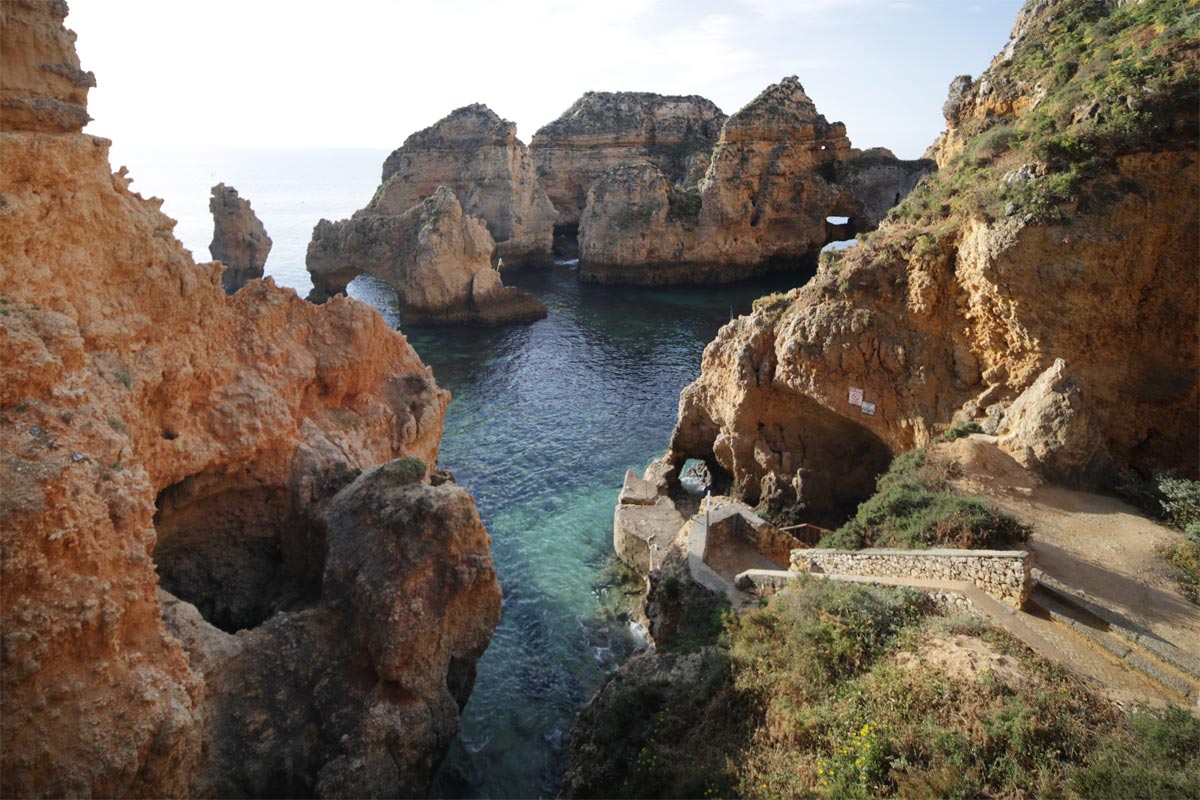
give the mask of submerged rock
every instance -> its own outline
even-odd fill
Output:
[[[375,202],[349,219],[335,223],[322,219],[315,228],[308,250],[307,265],[314,284],[310,299],[318,302],[345,292],[348,282],[364,272],[382,279],[395,289],[402,321],[407,324],[478,323],[489,324],[545,318],[547,308],[531,295],[502,285],[500,274],[491,266],[494,244],[482,220],[465,215],[453,190],[440,186],[431,197],[400,214],[390,214],[385,204]]]
[[[263,269],[273,243],[261,222],[251,208],[249,201],[239,197],[237,190],[222,183],[213,187],[209,207],[214,219],[214,236],[209,248],[212,258],[225,264],[225,271],[222,275],[222,284],[227,294],[232,294],[241,288],[246,282],[263,277]]]

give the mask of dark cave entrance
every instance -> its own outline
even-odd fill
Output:
[[[552,256],[557,260],[574,260],[579,258],[578,224],[554,225],[553,236]]]
[[[195,475],[164,489],[158,495],[154,520],[158,540],[153,553],[162,589],[196,606],[206,621],[229,633],[256,627],[278,612],[309,607],[319,601],[326,551],[324,530],[294,511],[290,491],[258,484],[232,485],[229,475]]]

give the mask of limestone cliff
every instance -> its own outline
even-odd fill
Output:
[[[222,284],[227,294],[232,294],[244,286],[246,282],[263,277],[263,269],[273,243],[262,223],[254,213],[248,200],[239,197],[237,190],[222,183],[213,187],[209,207],[214,219],[214,236],[209,248],[212,258],[223,263],[225,268],[222,278]]]
[[[440,185],[454,190],[466,214],[482,218],[496,243],[498,256],[509,266],[550,264],[555,210],[537,178],[529,151],[516,136],[516,125],[499,117],[484,105],[476,104],[458,109],[429,128],[410,135],[384,162],[381,185],[367,211],[398,216],[432,195]]]
[[[658,169],[613,169],[593,183],[579,224],[580,254],[583,278],[600,282],[657,283],[726,281],[812,260],[827,242],[870,229],[884,210],[911,188],[930,165],[923,162],[900,162],[885,151],[869,151],[869,156],[852,149],[843,124],[831,123],[821,116],[795,76],[767,88],[760,96],[725,121],[703,179],[695,187],[672,185]],[[832,216],[850,217],[848,225],[834,226],[827,219]],[[661,209],[666,204],[666,216],[649,209]]]
[[[371,308],[343,297],[318,308],[265,280],[227,298],[217,264],[195,264],[172,234],[173,222],[108,167],[108,140],[84,135],[86,84],[63,21],[67,5],[51,0],[14,0],[0,4],[0,58],[6,105],[0,132],[0,272],[0,485],[0,614],[4,621],[0,707],[0,794],[7,796],[155,796],[276,794],[405,795],[418,793],[457,725],[456,707],[471,689],[472,668],[498,618],[500,597],[484,533],[468,494],[450,485],[413,485],[436,460],[448,396],[408,344]]]
[[[799,290],[761,300],[752,314],[729,323],[704,353],[701,377],[684,391],[671,444],[671,459],[701,458],[732,483],[737,494],[774,512],[833,523],[853,507],[891,454],[929,440],[954,417],[997,416],[1060,357],[1072,385],[1087,394],[1108,453],[1076,461],[1083,473],[1067,477],[1055,463],[1053,479],[1087,481],[1099,459],[1110,457],[1119,469],[1174,469],[1194,475],[1200,462],[1197,326],[1200,305],[1195,240],[1200,213],[1197,179],[1197,22],[1181,2],[1126,4],[1040,0],[1026,6],[1009,45],[980,79],[957,80],[946,108],[948,129],[934,149],[942,169],[914,192],[864,244],[824,260],[816,278]]]
[[[345,291],[349,281],[363,272],[379,277],[395,289],[403,324],[481,323],[489,324],[545,318],[547,308],[531,295],[503,285],[499,274],[492,266],[491,259],[495,246],[482,220],[465,215],[453,190],[438,186],[432,196],[399,214],[388,213],[386,204],[375,202],[349,219],[334,223],[322,219],[316,226],[308,249],[307,266],[315,286],[309,298],[318,302]]]
[[[658,167],[674,185],[695,186],[704,175],[726,115],[712,102],[697,96],[668,96],[638,92],[587,92],[558,118],[535,133],[529,147],[538,176],[558,214],[559,226],[578,226],[591,185],[611,168],[651,163]]]

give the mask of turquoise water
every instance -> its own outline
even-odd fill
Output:
[[[634,648],[636,641],[628,625],[612,613],[612,594],[619,592],[612,553],[612,514],[625,469],[640,469],[665,449],[676,414],[680,390],[698,374],[701,353],[718,328],[760,295],[795,285],[803,279],[792,275],[729,288],[654,290],[579,284],[574,268],[561,266],[553,270],[505,276],[507,281],[537,295],[550,309],[550,317],[535,324],[494,329],[408,330],[409,339],[452,395],[440,460],[474,495],[492,538],[492,551],[505,595],[501,624],[479,666],[476,687],[462,718],[462,731],[438,774],[433,793],[441,797],[551,797],[558,791],[574,716],[604,679]],[[356,285],[351,289],[370,295],[368,287]],[[374,301],[386,305],[386,291]]]
[[[487,329],[405,329],[411,342],[453,397],[446,420],[440,460],[473,495],[492,538],[492,553],[504,592],[503,615],[490,647],[479,663],[476,687],[462,717],[462,736],[454,742],[432,788],[439,797],[530,797],[555,795],[565,766],[570,727],[580,707],[638,643],[634,633],[612,610],[621,588],[612,554],[612,512],[625,469],[642,468],[665,449],[676,414],[679,392],[698,374],[701,352],[721,326],[760,295],[796,286],[808,276],[793,274],[730,287],[649,290],[579,284],[574,267],[564,265],[546,271],[506,274],[505,280],[537,295],[550,308],[549,318],[533,324]],[[199,260],[207,260],[213,224],[207,206],[210,186],[220,181],[234,185],[250,201],[275,242],[265,272],[304,295],[310,287],[303,256],[318,218],[344,219],[372,197],[386,152],[262,150],[119,151],[114,147],[113,164],[129,164],[136,190],[165,198],[164,211],[179,220],[175,233]],[[394,294],[379,282],[361,278],[350,285],[350,293],[379,307],[393,325],[398,324]]]

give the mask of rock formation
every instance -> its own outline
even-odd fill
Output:
[[[551,264],[551,247],[556,213],[538,179],[527,148],[516,137],[516,125],[500,118],[484,105],[476,104],[458,109],[429,128],[413,134],[383,162],[382,183],[371,206],[380,213],[399,215],[431,196],[440,185],[454,190],[466,214],[482,218],[496,244],[497,254],[508,267]]]
[[[0,529],[0,614],[4,621],[0,694],[0,793],[5,796],[408,795],[422,792],[433,765],[457,728],[456,708],[470,692],[473,666],[498,618],[500,599],[484,533],[469,496],[459,488],[413,483],[436,462],[447,396],[401,335],[389,329],[376,310],[343,297],[318,308],[265,280],[226,298],[217,264],[195,264],[171,233],[174,223],[108,168],[108,140],[84,135],[86,84],[63,21],[67,6],[53,0],[14,0],[0,4],[0,53],[5,109],[0,128],[0,242],[5,280],[0,301]]]
[[[1005,411],[999,430],[999,447],[1010,454],[1022,465],[1052,482],[1077,488],[1111,486],[1115,480],[1112,459],[1105,446],[1103,432],[1084,390],[1071,375],[1065,362],[1057,358]]]
[[[754,312],[725,326],[704,353],[701,375],[683,394],[669,457],[678,466],[687,458],[701,458],[743,498],[775,511],[787,506],[813,522],[836,522],[870,489],[872,478],[892,454],[926,442],[963,409],[970,415],[1014,400],[1060,357],[1070,364],[1073,379],[1086,388],[1104,446],[1120,470],[1178,469],[1193,476],[1200,462],[1200,356],[1196,340],[1200,291],[1194,244],[1200,213],[1197,179],[1197,51],[1186,43],[1196,30],[1179,3],[1129,4],[1116,9],[1062,0],[1028,4],[1012,43],[979,80],[954,87],[947,130],[935,151],[942,169],[912,194],[865,243],[826,260],[808,286],[759,301]],[[1054,479],[1070,483],[1094,479],[1093,442],[1082,456],[1052,464]],[[1082,60],[1056,72],[1042,64],[1042,53],[1064,53],[1086,35],[1094,40]],[[1119,53],[1131,42],[1155,43],[1116,71],[1089,62]],[[839,130],[827,127],[822,141],[839,152]],[[1120,77],[1133,68],[1156,70],[1136,82]],[[1074,20],[1077,27],[1049,23],[1050,18]]]
[[[308,299],[319,302],[345,291],[349,281],[363,272],[381,278],[396,290],[401,318],[404,324],[470,323],[491,324],[545,318],[547,308],[531,295],[503,285],[491,261],[495,246],[482,220],[465,215],[454,192],[443,186],[423,201],[399,214],[392,214],[385,203],[375,201],[350,219],[334,223],[322,219],[316,226],[308,249],[307,266],[315,286]]]
[[[558,226],[578,226],[591,185],[609,169],[647,163],[656,165],[673,185],[696,186],[706,170],[726,115],[712,102],[699,96],[669,96],[636,92],[587,92],[558,118],[535,133],[529,147],[538,176],[558,214]]]
[[[580,258],[583,278],[600,282],[658,283],[727,281],[814,259],[826,242],[872,228],[882,212],[907,191],[931,165],[923,162],[900,162],[879,149],[865,155],[852,149],[842,123],[830,123],[819,113],[797,79],[792,76],[773,86],[725,121],[703,180],[693,187],[675,185],[661,170],[642,165],[612,169],[592,184],[580,222]],[[848,226],[834,227],[826,220],[833,215],[851,218]]]
[[[214,219],[214,236],[209,248],[212,258],[225,264],[225,271],[222,275],[222,284],[227,294],[235,293],[250,280],[261,278],[273,242],[261,222],[251,208],[249,201],[239,197],[237,190],[222,183],[213,187],[209,207]]]

